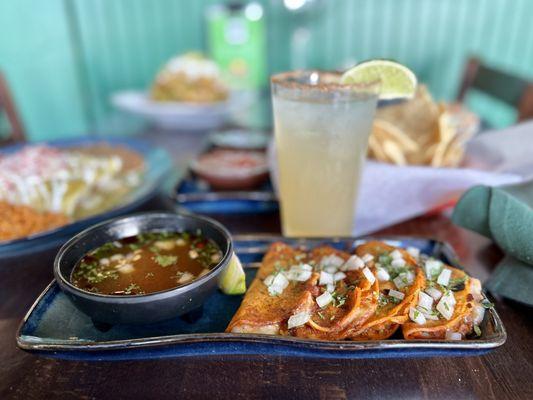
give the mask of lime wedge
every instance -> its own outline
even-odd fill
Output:
[[[370,60],[357,65],[345,72],[341,78],[341,84],[370,84],[377,81],[381,82],[379,92],[379,99],[390,99],[411,98],[414,96],[417,84],[417,79],[414,73],[409,69],[401,64],[387,60]]]
[[[223,293],[230,295],[236,295],[245,293],[246,289],[245,274],[241,263],[237,256],[234,253],[228,265],[220,277],[219,282],[219,287]]]

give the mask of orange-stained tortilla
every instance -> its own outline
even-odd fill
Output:
[[[329,340],[339,340],[346,339],[352,330],[357,329],[374,314],[377,307],[378,291],[378,284],[377,280],[372,284],[365,278],[361,270],[355,271],[346,271],[347,278],[337,284],[336,292],[346,296],[345,304],[340,305],[331,303],[321,310],[312,296],[312,317],[306,325],[295,328],[284,334],[307,338]],[[319,263],[322,258],[333,254],[346,261],[351,255],[328,246],[323,246],[315,249],[310,253],[310,260]],[[316,296],[321,294],[321,288],[315,285],[313,294]]]
[[[269,250],[266,254],[254,280],[248,289],[241,305],[227,328],[227,332],[279,334],[282,323],[286,324],[287,319],[291,316],[296,308],[308,296],[302,285],[289,285],[281,296],[270,296],[268,289],[263,282],[266,277],[276,271],[276,268],[288,268],[297,262],[297,256],[304,253],[296,250],[285,244],[280,242],[272,244]]]
[[[408,315],[410,307],[415,306],[418,300],[418,295],[421,289],[425,287],[426,281],[423,270],[419,267],[416,260],[406,251],[402,249],[398,249],[402,254],[407,266],[415,275],[414,282],[409,286],[403,289],[397,289],[392,281],[380,282],[379,285],[380,294],[387,295],[390,289],[398,290],[404,293],[405,296],[403,300],[397,304],[388,304],[381,306],[379,304],[377,310],[365,324],[357,329],[352,330],[349,335],[350,339],[355,340],[380,340],[388,338],[394,334],[401,324],[405,323],[409,319]],[[381,242],[371,241],[357,247],[356,254],[362,258],[366,253],[374,256],[373,264],[381,254],[393,252],[396,248]]]
[[[350,254],[325,246],[317,248],[309,253],[298,251],[282,243],[274,243],[265,256],[261,266],[240,307],[227,328],[227,332],[280,334],[309,338],[335,340],[346,339],[346,333],[349,329],[360,325],[374,313],[377,306],[377,282],[373,285],[369,284],[360,271],[348,271],[346,279],[347,283],[352,281],[357,284],[351,285],[340,283],[336,290],[346,296],[344,304],[337,306],[331,304],[320,310],[314,299],[321,294],[321,289],[318,284],[320,274],[316,272],[305,282],[291,282],[280,296],[271,296],[263,280],[279,267],[288,269],[293,265],[303,262],[310,262],[319,263],[323,256],[334,254],[345,260],[349,258]],[[288,330],[287,321],[290,316],[303,311],[307,311],[313,315],[307,325]]]
[[[451,279],[457,279],[466,278],[464,285],[464,289],[453,292],[456,302],[453,315],[451,319],[447,320],[441,317],[439,320],[427,320],[426,324],[420,325],[410,321],[402,325],[402,331],[405,339],[445,339],[447,330],[460,333],[463,337],[472,332],[473,326],[474,314],[482,297],[481,292],[481,285],[479,280],[470,277],[463,271],[449,266],[445,266],[452,271]]]
[[[404,288],[398,288],[391,280],[380,282],[377,278],[372,284],[365,276],[362,269],[343,271],[347,276],[337,282],[333,295],[335,300],[321,309],[315,299],[325,291],[325,285],[319,285],[321,262],[324,256],[334,255],[346,261],[351,255],[328,246],[320,246],[309,252],[297,249],[280,242],[272,245],[266,254],[254,280],[247,292],[240,307],[227,327],[226,332],[272,334],[324,340],[381,340],[389,338],[401,327],[405,339],[443,339],[448,331],[461,333],[463,338],[473,330],[474,322],[480,315],[481,286],[478,280],[468,277],[463,271],[447,266],[452,272],[451,278],[456,280],[466,276],[465,286],[454,292],[456,303],[453,316],[449,322],[439,315],[439,320],[428,320],[423,326],[412,322],[409,317],[409,308],[417,306],[420,292],[428,287],[429,282],[420,263],[407,252],[399,248],[406,265],[402,268],[415,274],[412,283]],[[286,270],[301,263],[311,264],[314,268],[308,280],[304,282],[292,281],[278,296],[271,296],[264,282],[265,278],[281,269]],[[381,242],[372,241],[357,247],[356,254],[360,257],[370,253],[375,259],[366,263],[366,267],[376,276],[376,265],[380,255],[388,255],[397,248]],[[305,324],[288,330],[288,318],[302,312],[308,313],[311,317]],[[391,301],[390,289],[404,293],[404,299]],[[396,267],[388,272],[399,274]],[[381,300],[388,296],[388,301]]]

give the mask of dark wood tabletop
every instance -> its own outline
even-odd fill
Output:
[[[507,344],[484,356],[443,358],[344,360],[292,358],[270,355],[197,357],[139,361],[87,362],[49,359],[17,349],[15,333],[22,318],[39,294],[52,279],[52,262],[56,249],[44,251],[0,260],[0,399],[94,399],[155,399],[200,398],[223,399],[288,398],[323,399],[372,398],[526,399],[533,398],[533,342],[531,338],[532,320],[531,309],[497,299],[496,305],[508,332]],[[447,241],[454,247],[467,270],[484,281],[501,257],[500,251],[487,240],[454,226],[446,216],[435,215],[415,219],[387,229],[380,233],[427,236]],[[218,217],[233,233],[279,233],[279,219],[277,214]],[[161,204],[154,202],[149,208],[159,208]]]

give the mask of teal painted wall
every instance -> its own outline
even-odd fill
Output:
[[[1,0],[0,5],[0,68],[5,73],[26,127],[32,138],[39,139],[52,137],[78,135],[87,129],[88,120],[81,103],[81,93],[83,89],[76,70],[68,24],[64,12],[63,0],[38,1],[34,0]]]
[[[38,139],[111,129],[114,114],[109,104],[109,95],[119,89],[146,87],[161,64],[172,55],[191,49],[204,49],[203,14],[205,6],[217,1],[157,0],[1,0],[0,5],[0,69],[5,70],[32,138]],[[533,0],[318,0],[315,8],[302,14],[289,14],[283,9],[281,0],[264,0],[269,24],[269,66],[271,71],[278,71],[305,62],[309,67],[328,68],[341,68],[356,61],[378,57],[395,59],[411,67],[439,99],[451,99],[455,97],[463,65],[468,55],[475,54],[494,65],[533,79],[533,29],[528,16],[533,15]],[[474,93],[468,100],[470,106],[496,126],[513,123],[515,117],[511,109]],[[302,37],[309,43],[308,51],[296,60],[290,57],[290,44],[293,37]],[[295,33],[297,26],[310,28],[303,37],[301,30]]]

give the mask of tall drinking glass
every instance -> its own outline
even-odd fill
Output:
[[[352,234],[357,192],[378,97],[379,82],[368,85],[338,85],[340,76],[334,73],[311,71],[295,71],[276,75],[271,78],[276,147],[279,167],[279,190],[283,233],[287,236],[347,236]]]

